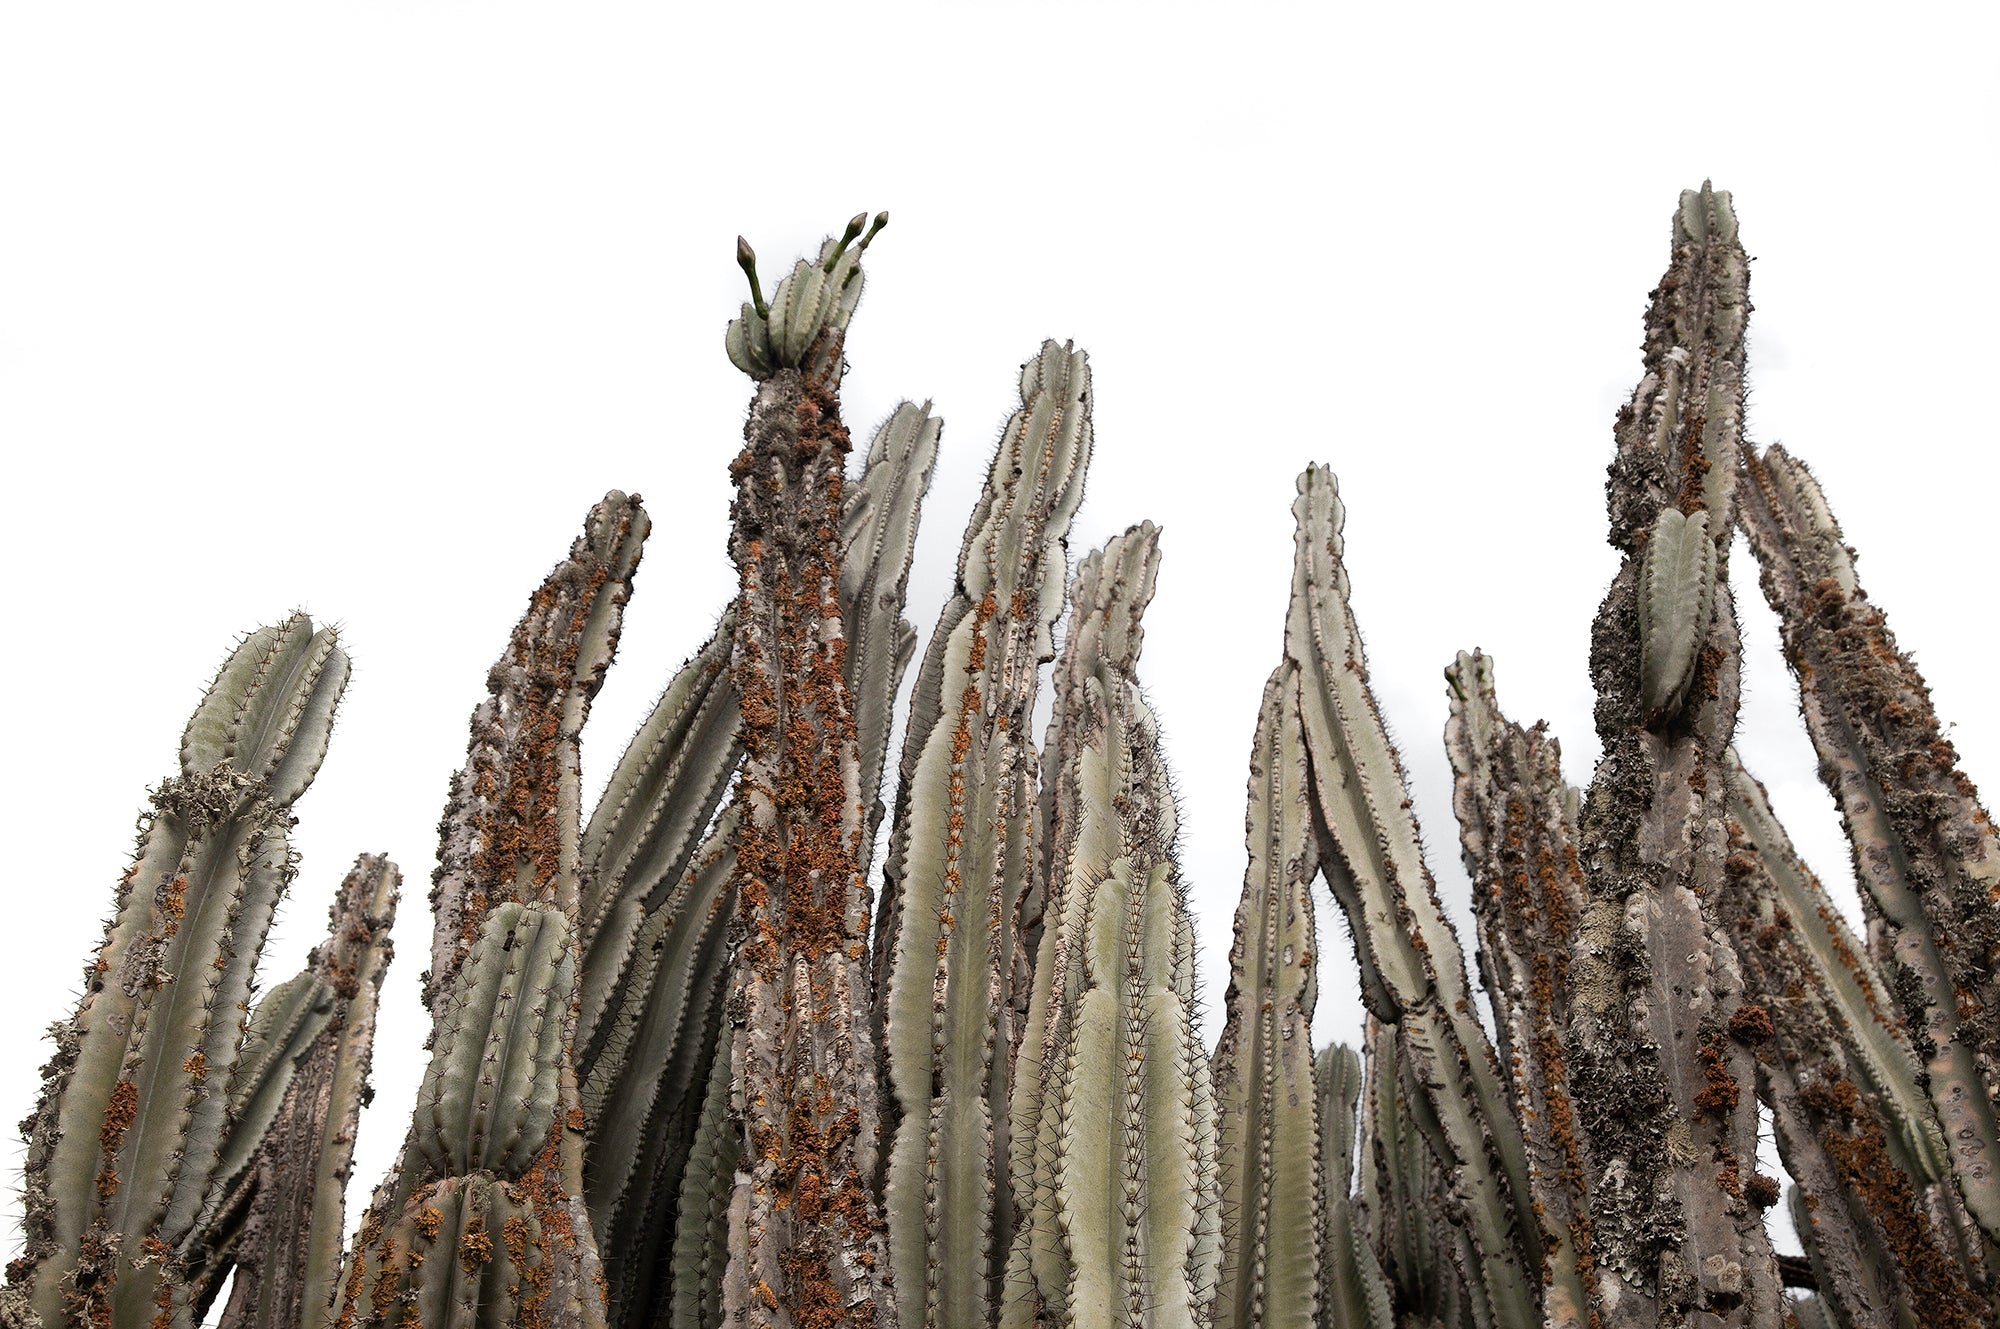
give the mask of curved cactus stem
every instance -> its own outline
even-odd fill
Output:
[[[829,324],[796,368],[760,375],[742,450],[734,461],[731,554],[740,574],[731,672],[740,693],[745,754],[736,789],[734,967],[728,1008],[734,1029],[730,1107],[748,1158],[736,1175],[722,1300],[725,1315],[749,1326],[894,1325],[874,1184],[878,1160],[877,1053],[869,1026],[869,891],[863,862],[860,760],[851,700],[843,676],[841,471],[850,444],[839,414],[840,327]],[[771,310],[774,328],[786,295],[782,285]]]
[[[436,916],[426,1000],[433,1014],[433,1060],[423,1105],[400,1160],[365,1214],[343,1288],[342,1322],[372,1325],[433,1302],[440,1288],[460,1288],[484,1324],[506,1315],[554,1329],[599,1329],[606,1315],[596,1240],[582,1197],[584,1123],[575,1075],[580,816],[577,742],[590,705],[611,659],[649,520],[636,499],[614,490],[588,514],[581,538],[536,592],[488,680],[490,695],[473,713],[469,751],[440,826],[440,860],[431,897]],[[435,1224],[423,1216],[429,1195],[463,1193],[502,1207],[526,1247],[506,1252],[517,1277],[426,1258],[409,1233]]]
[[[306,789],[322,760],[349,665],[333,633],[299,615],[246,637],[225,663],[187,728],[178,773],[155,790],[134,863],[123,878],[102,947],[85,971],[84,995],[72,1020],[59,1027],[37,1110],[24,1126],[29,1146],[24,1172],[26,1246],[9,1274],[48,1325],[108,1317],[144,1322],[182,1293],[181,1245],[194,1233],[225,1148],[232,1101],[227,1089],[238,1060],[255,967],[274,909],[293,876],[290,804]]]
[[[1760,1095],[1772,1109],[1778,1148],[1811,1216],[1819,1292],[1849,1325],[1892,1325],[1899,1305],[1923,1305],[1940,1329],[1971,1329],[1991,1322],[1983,1268],[1960,1266],[1956,1220],[1941,1225],[1932,1215],[1955,1197],[1949,1185],[1926,1190],[1923,1158],[1937,1169],[1943,1151],[1925,1101],[1916,1091],[1914,1062],[1899,1047],[1882,1063],[1865,1027],[1877,1017],[1863,1008],[1852,1023],[1835,997],[1847,968],[1830,975],[1820,964],[1814,934],[1839,921],[1831,910],[1806,912],[1824,893],[1795,856],[1756,783],[1730,755],[1733,797],[1727,881],[1712,903],[1731,934],[1745,979],[1745,1001],[1730,1025],[1731,1034],[1758,1058]]]
[[[1317,1319],[1320,1292],[1319,1133],[1310,1039],[1318,957],[1310,886],[1319,866],[1312,831],[1296,668],[1288,664],[1273,672],[1265,687],[1253,747],[1246,828],[1249,864],[1236,917],[1224,1027],[1211,1065],[1220,1121],[1217,1155],[1222,1257],[1214,1320],[1218,1329],[1311,1328]],[[1345,1201],[1346,1157],[1341,1158],[1339,1200]]]
[[[1596,1321],[1590,1302],[1596,1281],[1589,1226],[1591,1164],[1576,1128],[1563,1041],[1569,1025],[1572,950],[1584,894],[1557,746],[1540,725],[1529,731],[1506,719],[1497,706],[1489,658],[1463,652],[1445,672],[1451,697],[1445,744],[1455,774],[1454,799],[1465,865],[1472,880],[1483,985],[1494,1007],[1497,1040],[1528,1153],[1537,1219],[1548,1251],[1543,1290],[1546,1323],[1582,1325]]]
[[[1883,961],[1924,1065],[1930,1096],[1953,1152],[1952,1166],[1966,1207],[1991,1239],[2000,1238],[2000,976],[1990,957],[2000,953],[2000,837],[1942,733],[1924,681],[1856,580],[1850,551],[1817,483],[1806,468],[1775,445],[1760,456],[1744,453],[1741,520],[1760,566],[1765,595],[1778,614],[1785,653],[1800,684],[1801,706],[1827,785],[1841,811]]]
[[[1026,962],[1018,922],[1035,855],[1037,756],[1030,732],[1040,667],[1053,656],[1052,627],[1062,610],[1067,533],[1081,496],[1091,441],[1089,374],[1085,356],[1049,341],[1021,375],[1021,406],[1006,428],[964,542],[956,590],[941,614],[917,682],[892,849],[885,871],[881,1006],[888,1080],[899,1119],[888,1161],[885,1195],[899,1322],[907,1328],[989,1323],[1014,1225],[1006,1115]],[[1135,621],[1151,592],[1157,557],[1151,527],[1130,533],[1098,562],[1105,607]]]
[[[393,863],[378,855],[362,855],[345,878],[331,907],[328,934],[293,984],[324,993],[324,1014],[297,1022],[272,1010],[261,1068],[238,1074],[237,1106],[216,1194],[220,1208],[201,1244],[229,1254],[237,1268],[231,1296],[219,1322],[223,1329],[320,1329],[331,1317],[340,1276],[346,1190],[361,1107],[367,1097],[378,993],[394,951],[390,936],[402,878]],[[200,1323],[218,1286],[210,1281],[189,1318]],[[275,988],[259,1006],[258,1017],[281,996]]]
[[[1533,1200],[1527,1155],[1491,1048],[1472,1007],[1458,938],[1443,914],[1426,864],[1400,760],[1386,733],[1369,684],[1361,641],[1351,612],[1340,535],[1343,513],[1332,473],[1312,466],[1298,479],[1296,564],[1286,632],[1286,656],[1300,670],[1303,725],[1322,868],[1349,921],[1361,967],[1363,995],[1375,1017],[1395,1026],[1413,1088],[1425,1101],[1412,1112],[1442,1167],[1476,1255],[1460,1271],[1479,1306],[1475,1315],[1524,1324],[1540,1318],[1541,1232],[1528,1218]]]
[[[1585,1145],[1599,1174],[1590,1217],[1606,1325],[1650,1325],[1708,1313],[1716,1326],[1776,1326],[1784,1310],[1779,1275],[1760,1213],[1743,1194],[1742,1179],[1754,1167],[1757,1121],[1751,1056],[1728,1032],[1742,993],[1736,959],[1707,903],[1723,889],[1728,781],[1722,759],[1734,729],[1739,681],[1736,621],[1726,576],[1740,438],[1747,268],[1729,195],[1706,186],[1683,194],[1673,221],[1671,267],[1655,291],[1645,324],[1644,375],[1618,419],[1607,487],[1611,542],[1624,559],[1594,623],[1591,658],[1602,759],[1584,801],[1578,847],[1588,887],[1572,975],[1570,1084]],[[1661,623],[1669,638],[1694,642],[1693,663],[1677,688],[1662,683],[1683,655],[1660,639]]]

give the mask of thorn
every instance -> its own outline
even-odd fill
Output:
[[[745,238],[739,234],[737,245],[737,261],[747,275],[751,289],[753,306],[759,318],[768,318],[769,310],[762,293],[756,269],[756,257],[754,251]]]

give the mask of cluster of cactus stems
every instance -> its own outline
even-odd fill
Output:
[[[294,869],[289,810],[319,767],[348,668],[334,635],[297,616],[238,645],[187,727],[178,771],[159,785],[75,1015],[61,1025],[26,1137],[24,1248],[0,1294],[0,1325],[91,1329],[421,1329],[836,1329],[1527,1329],[1990,1326],[2000,1298],[2000,842],[1807,469],[1742,441],[1747,264],[1727,193],[1683,194],[1607,484],[1611,544],[1624,556],[1591,635],[1601,761],[1585,787],[1567,783],[1553,737],[1505,718],[1487,656],[1465,652],[1446,671],[1454,808],[1473,889],[1483,1021],[1461,942],[1445,915],[1350,610],[1337,483],[1317,465],[1298,480],[1293,590],[1251,742],[1244,877],[1217,1046],[1207,1051],[1169,763],[1137,674],[1161,533],[1141,522],[1068,568],[1067,543],[1094,443],[1087,357],[1052,340],[1029,360],[909,700],[894,798],[883,796],[896,697],[917,649],[905,593],[941,426],[927,404],[898,406],[853,469],[838,396],[866,250],[887,217],[859,218],[764,293],[749,246],[738,247],[753,295],[726,331],[728,358],[754,381],[731,514],[738,597],[666,689],[585,817],[578,738],[614,651],[649,520],[635,497],[609,493],[527,609],[491,674],[442,823],[425,1000],[430,1056],[405,1144],[343,1253],[344,1199],[400,877],[380,856],[357,861],[305,971],[256,994],[257,954]],[[1864,919],[1842,917],[1733,749],[1740,655],[1726,563],[1735,530],[1747,532],[1863,889]],[[1348,924],[1368,1018],[1358,1046],[1312,1047],[1320,878]],[[1791,1190],[1756,1169],[1759,1104],[1769,1113]],[[1765,1212],[1784,1201],[1806,1254],[1775,1254]],[[893,801],[879,901],[867,874]],[[1031,722],[1050,665],[1047,732]]]

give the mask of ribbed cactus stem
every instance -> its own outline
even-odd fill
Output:
[[[1758,1092],[1771,1109],[1780,1156],[1803,1194],[1813,1230],[1818,1290],[1848,1325],[1886,1328],[1898,1322],[1898,1304],[1927,1306],[1927,1320],[1945,1329],[1968,1329],[1990,1323],[1990,1310],[1969,1279],[1950,1246],[1951,1231],[1934,1224],[1921,1180],[1909,1167],[1906,1144],[1919,1123],[1895,1118],[1908,1104],[1872,1088],[1861,1037],[1830,998],[1832,985],[1777,884],[1776,876],[1808,877],[1764,801],[1762,788],[1732,761],[1734,795],[1727,882],[1713,898],[1713,908],[1730,933],[1743,971],[1746,997],[1729,1033],[1758,1059]],[[1775,1202],[1776,1184],[1767,1181],[1756,1203]]]
[[[1155,577],[1155,530],[1136,527],[1084,561],[1071,594],[1078,609],[1057,673],[1057,694],[1049,741],[1050,870],[1028,1015],[1018,1055],[1011,1111],[1011,1180],[1021,1217],[1009,1254],[1002,1326],[1208,1325],[1220,1260],[1214,1151],[1215,1111],[1210,1075],[1195,1038],[1194,940],[1173,858],[1176,818],[1153,715],[1133,677],[1141,638],[1139,619]]]
[[[1266,683],[1252,750],[1246,830],[1249,863],[1236,916],[1224,1026],[1212,1063],[1219,1122],[1217,1161],[1221,1223],[1221,1266],[1215,1313],[1216,1329],[1313,1329],[1320,1290],[1319,1132],[1310,1033],[1316,990],[1317,945],[1310,887],[1318,866],[1312,828],[1297,669],[1286,663]],[[1348,1158],[1341,1157],[1340,1186],[1344,1202]]]
[[[1363,1083],[1362,1059],[1348,1046],[1337,1043],[1322,1050],[1315,1061],[1314,1081],[1320,1142],[1317,1182],[1320,1188],[1320,1299],[1315,1329],[1397,1329],[1390,1291],[1353,1203],[1351,1192],[1356,1140],[1356,1109]]]
[[[1556,744],[1540,724],[1530,731],[1506,719],[1497,706],[1490,659],[1462,652],[1445,672],[1451,697],[1445,744],[1454,772],[1454,803],[1465,864],[1471,877],[1483,984],[1493,1005],[1499,1054],[1507,1075],[1530,1163],[1535,1215],[1549,1253],[1545,1269],[1545,1317],[1549,1324],[1596,1324],[1590,1298],[1596,1282],[1589,1221],[1592,1166],[1576,1126],[1564,1041],[1570,1017],[1571,959],[1582,908],[1583,885]]]
[[[1377,1019],[1396,1025],[1400,1056],[1409,1063],[1409,1082],[1422,1101],[1416,1119],[1450,1179],[1452,1204],[1473,1251],[1460,1271],[1485,1316],[1523,1324],[1540,1318],[1541,1232],[1528,1218],[1533,1199],[1526,1152],[1494,1054],[1473,1010],[1458,936],[1444,916],[1427,866],[1400,759],[1389,739],[1370,687],[1360,636],[1350,606],[1340,531],[1344,516],[1332,472],[1312,466],[1298,480],[1296,555],[1286,634],[1286,656],[1301,672],[1301,714],[1314,798],[1313,813],[1322,869],[1349,922],[1356,948],[1364,1000]]]
[[[1089,371],[1083,354],[1049,341],[1021,373],[1021,407],[1008,422],[964,542],[955,592],[942,612],[917,681],[894,839],[885,872],[884,1040],[897,1117],[885,1195],[899,1322],[907,1329],[991,1322],[1014,1223],[1006,1129],[1012,1065],[1028,962],[1018,923],[1035,856],[1038,757],[1030,733],[1040,667],[1053,656],[1052,627],[1062,611],[1067,533],[1081,494],[1091,443]],[[1155,555],[1151,527],[1130,536],[1103,579],[1103,610],[1135,620],[1151,591]]]
[[[876,1053],[870,1028],[867,951],[870,895],[861,861],[863,819],[857,727],[842,670],[845,642],[840,602],[842,470],[850,445],[836,396],[844,313],[817,326],[797,365],[760,372],[742,449],[734,462],[731,552],[740,576],[731,672],[740,695],[745,754],[737,785],[734,895],[737,950],[730,1004],[733,1029],[731,1107],[747,1161],[736,1174],[722,1302],[725,1315],[744,1325],[777,1327],[893,1324],[874,1182],[877,1158]],[[822,269],[801,264],[792,309],[810,293],[802,283]],[[771,327],[779,328],[788,296],[782,284],[772,303]]]
[[[185,731],[179,771],[156,790],[102,947],[85,971],[84,994],[74,1018],[59,1028],[38,1109],[25,1125],[25,1250],[8,1272],[48,1325],[106,1319],[137,1324],[173,1307],[182,1273],[178,1248],[193,1235],[219,1166],[231,1115],[228,1087],[238,1057],[255,967],[273,911],[293,875],[289,809],[321,765],[348,665],[331,629],[318,631],[301,615],[249,635],[225,663]]]
[[[1751,1057],[1728,1031],[1742,996],[1737,961],[1703,902],[1723,889],[1728,778],[1722,761],[1737,719],[1738,642],[1726,566],[1741,429],[1747,266],[1729,196],[1707,186],[1684,193],[1672,224],[1672,260],[1645,320],[1644,375],[1618,419],[1607,493],[1611,539],[1624,561],[1595,621],[1590,658],[1603,758],[1584,801],[1579,851],[1589,887],[1572,978],[1571,1087],[1586,1146],[1600,1174],[1590,1215],[1606,1325],[1651,1325],[1707,1313],[1716,1326],[1776,1326],[1783,1312],[1774,1257],[1758,1210],[1745,1197],[1742,1180],[1754,1169],[1756,1121]]]
[[[1801,706],[1825,781],[1840,810],[1903,1019],[1913,1036],[1966,1206],[1990,1238],[2000,1238],[2000,966],[2000,837],[1942,732],[1923,679],[1855,578],[1852,555],[1817,483],[1807,469],[1774,444],[1760,456],[1745,452],[1742,515],[1767,598],[1778,614],[1785,653],[1800,684]]]
[[[231,1296],[219,1322],[223,1329],[322,1329],[333,1314],[341,1267],[346,1189],[361,1109],[367,1097],[379,989],[394,952],[391,937],[401,879],[395,865],[379,855],[362,855],[345,879],[331,908],[327,938],[315,949],[301,978],[326,995],[326,1019],[310,1022],[319,1032],[300,1048],[272,1118],[239,1109],[225,1160],[252,1146],[242,1182],[221,1197],[227,1207],[241,1207],[240,1230],[230,1245],[237,1270]],[[268,1099],[279,1077],[262,1076],[237,1090],[239,1105],[250,1095]],[[299,1047],[296,1031],[286,1045]]]
[[[580,807],[577,746],[589,707],[612,657],[649,520],[636,498],[614,491],[589,512],[581,537],[535,593],[488,679],[489,696],[474,710],[468,754],[440,826],[440,862],[431,896],[436,915],[426,997],[433,1014],[432,1059],[404,1155],[365,1215],[343,1286],[340,1321],[345,1326],[396,1324],[449,1294],[453,1324],[592,1329],[606,1322],[596,1238],[582,1197],[584,1125],[576,1078]],[[502,1270],[487,1262],[455,1263],[425,1254],[441,1223],[481,1224],[515,1219]]]

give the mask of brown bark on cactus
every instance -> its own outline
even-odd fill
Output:
[[[736,486],[731,549],[741,577],[731,671],[740,690],[745,758],[736,793],[736,964],[729,1007],[733,1024],[731,1113],[741,1125],[744,1156],[729,1207],[730,1259],[723,1286],[723,1313],[734,1323],[783,1329],[894,1325],[893,1305],[879,1284],[884,1252],[874,1182],[879,1141],[875,1055],[867,1020],[869,892],[858,856],[863,829],[856,733],[842,674],[845,643],[839,599],[841,484],[849,440],[837,409],[838,345],[830,355],[808,354],[805,364],[833,366],[824,375],[783,368],[759,382],[743,449],[730,468]]]
[[[1784,1304],[1771,1243],[1741,1184],[1754,1166],[1756,1121],[1751,1058],[1727,1033],[1742,990],[1732,951],[1707,914],[1703,898],[1723,884],[1728,783],[1722,759],[1734,729],[1738,694],[1737,632],[1726,576],[1733,484],[1740,441],[1747,269],[1728,196],[1705,187],[1684,194],[1673,227],[1673,256],[1646,318],[1645,374],[1619,418],[1607,489],[1612,544],[1626,556],[1593,627],[1591,663],[1603,756],[1581,814],[1580,854],[1588,884],[1574,982],[1570,1043],[1573,1096],[1590,1155],[1602,1169],[1590,1216],[1605,1325],[1772,1326],[1783,1321]]]

